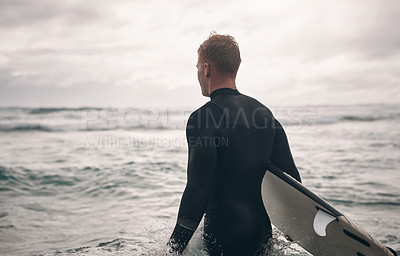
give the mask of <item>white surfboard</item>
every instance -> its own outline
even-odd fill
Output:
[[[262,184],[261,189],[263,202],[273,225],[286,235],[288,239],[295,242],[312,254],[318,256],[390,256],[397,255],[368,234],[367,232],[322,199],[284,172],[269,162]]]

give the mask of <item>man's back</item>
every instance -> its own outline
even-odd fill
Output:
[[[260,189],[265,170],[266,163],[271,160],[274,150],[274,142],[277,128],[282,129],[275,120],[270,110],[253,98],[241,94],[236,90],[225,88],[214,91],[211,95],[211,101],[193,113],[188,123],[187,130],[189,149],[188,179],[196,179],[189,174],[200,171],[204,176],[209,178],[211,192],[207,204],[205,220],[205,230],[204,239],[210,255],[220,255],[223,248],[225,255],[239,254],[252,255],[257,251],[261,251],[271,236],[271,226],[262,202]],[[283,165],[296,173],[297,171],[292,160]],[[206,167],[202,165],[215,162],[215,168]],[[205,159],[203,163],[189,161],[191,159]],[[285,158],[292,159],[290,151],[285,151],[285,155],[290,154]],[[283,152],[275,152],[275,155],[282,155]],[[195,143],[191,145],[190,141],[203,143]],[[198,150],[201,146],[205,150]],[[215,153],[210,155],[210,151]]]

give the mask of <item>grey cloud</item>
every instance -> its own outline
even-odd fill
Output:
[[[368,12],[363,12],[364,16],[354,21],[358,26],[360,28],[347,38],[338,38],[338,42],[342,42],[342,48],[359,53],[360,57],[366,60],[383,60],[387,58],[392,58],[400,53],[400,34],[396,24],[400,24],[400,1],[394,1],[389,4],[379,1],[368,1],[364,4],[370,4],[371,6]]]
[[[27,0],[2,0],[0,4],[0,26],[9,28],[21,26],[30,26],[34,24],[45,22],[49,22],[57,18],[62,17],[66,19],[66,22],[75,23],[80,23],[100,17],[100,14],[97,8],[91,8],[89,4],[85,1],[85,2],[60,1],[44,0],[31,1]]]
[[[5,38],[0,44],[0,87],[3,99],[14,97],[24,104],[23,96],[39,97],[31,102],[41,102],[39,91],[44,91],[61,102],[86,102],[95,103],[128,102],[130,93],[145,95],[141,99],[136,94],[135,103],[150,101],[161,102],[164,94],[173,97],[181,90],[196,93],[198,88],[195,72],[196,51],[199,44],[208,36],[208,32],[214,29],[221,33],[229,33],[236,37],[243,52],[243,63],[239,72],[240,86],[249,84],[261,92],[268,85],[275,94],[285,98],[295,86],[296,102],[302,99],[301,95],[316,91],[351,95],[352,91],[363,91],[369,95],[374,95],[377,82],[381,90],[390,91],[398,82],[400,34],[395,28],[400,22],[400,1],[382,2],[378,0],[353,1],[341,0],[324,5],[318,1],[262,1],[246,3],[239,1],[225,1],[221,2],[192,0],[183,2],[178,0],[165,2],[151,1],[76,1],[72,0],[64,1],[44,0],[36,1],[0,0],[0,37]],[[178,98],[184,103],[191,103],[187,96]],[[63,95],[70,95],[68,99],[63,100]],[[79,92],[75,99],[72,92]],[[335,5],[341,8],[331,10]],[[160,95],[154,98],[151,94]]]
[[[102,54],[104,55],[111,54],[120,54],[136,52],[145,51],[146,47],[142,44],[133,44],[131,45],[124,45],[106,46],[94,45],[91,47],[85,47],[63,48],[64,47],[47,48],[25,49],[13,52],[13,55],[18,58],[21,58],[31,56],[31,57],[43,55],[52,55],[56,56],[60,54],[71,54],[84,55],[86,56]]]

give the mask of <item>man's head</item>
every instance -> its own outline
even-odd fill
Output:
[[[232,36],[226,35],[220,35],[213,32],[206,41],[201,44],[198,50],[198,61],[197,65],[198,71],[198,77],[202,90],[202,94],[205,96],[209,96],[210,92],[210,79],[230,79],[234,81],[241,62],[240,51],[237,42]]]

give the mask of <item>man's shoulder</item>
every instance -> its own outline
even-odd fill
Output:
[[[194,111],[193,111],[189,117],[187,124],[187,128],[192,128],[190,129],[197,128],[204,128],[208,129],[214,127],[212,124],[214,124],[216,119],[220,118],[222,112],[220,108],[213,102],[212,101],[208,101],[208,102]]]
[[[268,107],[255,98],[247,95],[242,94],[246,99],[246,101],[252,104],[252,106],[256,107],[257,108],[264,108],[270,112],[272,113]]]
[[[207,133],[211,133],[218,129],[217,122],[221,117],[221,112],[213,102],[209,101],[203,105],[191,113],[193,114],[190,115],[186,125],[186,130],[187,134],[192,134]]]
[[[207,113],[219,112],[221,111],[219,106],[215,103],[211,101],[209,101],[191,113],[190,117],[206,117],[207,115]]]

